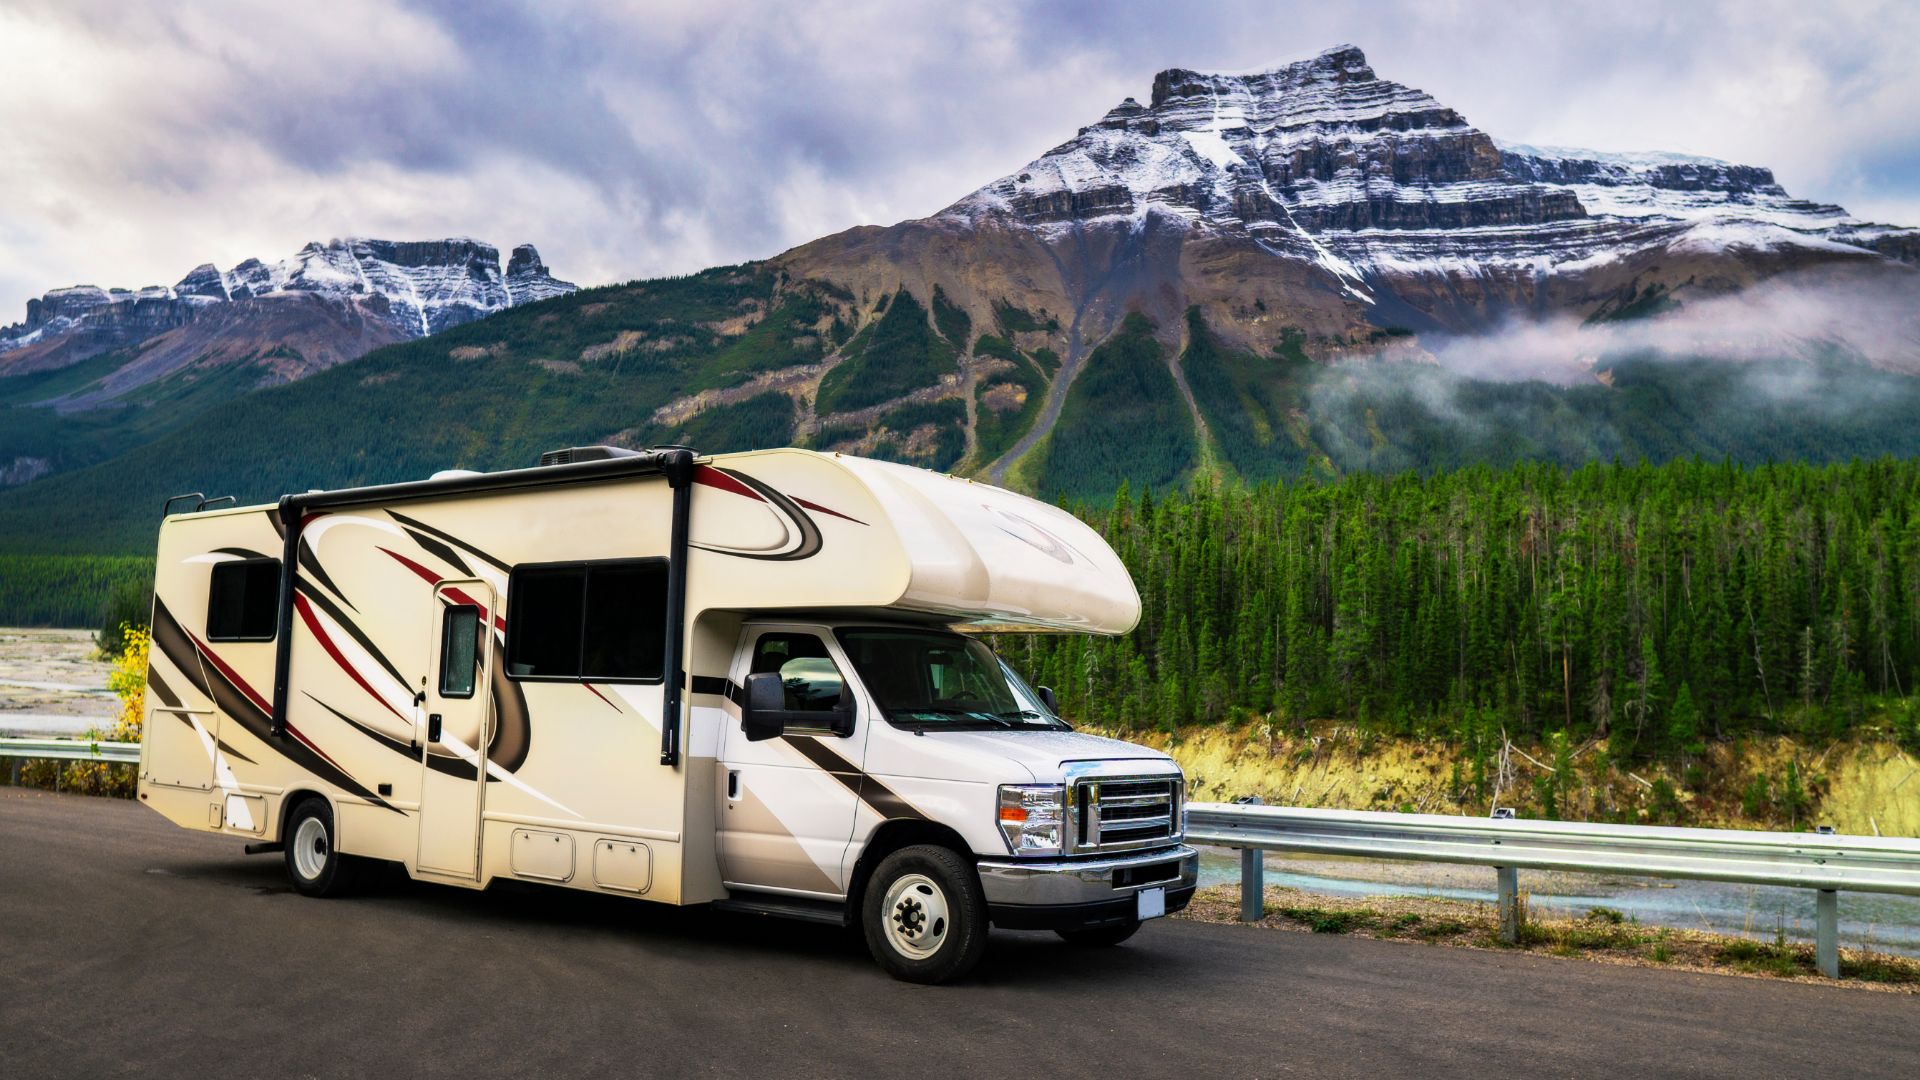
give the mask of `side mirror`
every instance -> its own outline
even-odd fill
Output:
[[[1059,707],[1057,698],[1053,690],[1046,686],[1040,686],[1036,688],[1042,704],[1055,716],[1059,716]]]
[[[748,741],[762,741],[778,737],[783,733],[785,697],[783,681],[778,673],[764,672],[747,675],[745,690],[746,699],[741,709],[741,721],[743,733]]]

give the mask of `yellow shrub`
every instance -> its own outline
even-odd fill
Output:
[[[147,629],[123,624],[124,651],[114,660],[114,669],[108,679],[109,687],[121,698],[122,706],[119,719],[109,733],[110,741],[139,742],[141,738],[148,660],[151,636]]]

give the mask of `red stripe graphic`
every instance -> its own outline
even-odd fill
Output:
[[[437,585],[444,579],[422,565],[383,546],[379,549],[401,563],[430,584]],[[446,595],[458,603],[473,606],[485,610],[487,606],[458,588],[447,589]],[[494,627],[503,634],[506,627],[504,616],[495,612],[493,619]]]
[[[808,500],[797,496],[791,496],[796,503],[805,508],[829,515],[858,524],[866,526],[865,522]]]
[[[759,494],[735,478],[721,471],[705,465],[695,467],[694,478],[696,483],[726,491],[758,501],[765,501]]]
[[[695,468],[694,479],[696,483],[737,494],[758,501],[766,501],[764,497],[750,487],[723,471],[702,465]],[[788,496],[800,506],[865,526],[867,523],[806,499],[795,496]]]
[[[338,666],[371,696],[397,718],[406,719],[380,694],[370,684],[365,677],[350,664],[326,632],[304,596],[295,594],[296,609],[311,632]]]
[[[438,585],[442,578],[431,570],[408,558],[382,546],[378,548],[399,562],[431,585]]]
[[[609,699],[590,683],[583,682],[583,685],[597,697],[617,711],[620,711],[618,706]]]
[[[243,680],[229,665],[220,658],[204,643],[189,631],[188,635],[192,640],[197,650],[210,662],[237,688],[251,701],[264,712],[271,716],[271,707],[268,701]]]

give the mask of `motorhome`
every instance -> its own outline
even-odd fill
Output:
[[[546,454],[537,467],[287,496],[272,505],[227,508],[193,497],[160,525],[139,800],[181,826],[244,839],[248,852],[280,852],[299,893],[336,896],[373,860],[397,863],[416,879],[476,889],[504,878],[680,905],[702,904],[858,927],[879,965],[898,978],[932,983],[960,976],[980,959],[990,927],[1054,931],[1071,943],[1113,945],[1191,898],[1198,857],[1183,841],[1184,778],[1164,753],[1074,731],[1057,716],[1052,691],[1032,686],[990,648],[988,635],[1035,632],[1123,634],[1137,623],[1140,599],[1123,564],[1095,532],[1061,509],[989,485],[877,460],[791,449],[703,457],[685,448],[582,447]]]

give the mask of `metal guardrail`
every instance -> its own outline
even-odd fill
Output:
[[[139,764],[141,744],[54,738],[9,738],[0,738],[0,757],[93,761],[128,764]]]
[[[1512,942],[1519,936],[1518,870],[1527,869],[1680,878],[1816,889],[1816,963],[1823,975],[1839,977],[1837,892],[1844,890],[1920,895],[1920,840],[1813,833],[1787,833],[1465,817],[1197,802],[1189,805],[1186,840],[1242,850],[1242,919],[1261,918],[1264,889],[1264,850],[1491,866],[1496,869],[1502,938]]]
[[[17,786],[19,782],[21,760],[50,760],[87,761],[137,765],[140,760],[141,744],[55,738],[24,738],[0,737],[0,758],[12,758],[10,783]],[[56,773],[56,791],[59,787],[59,779]]]

